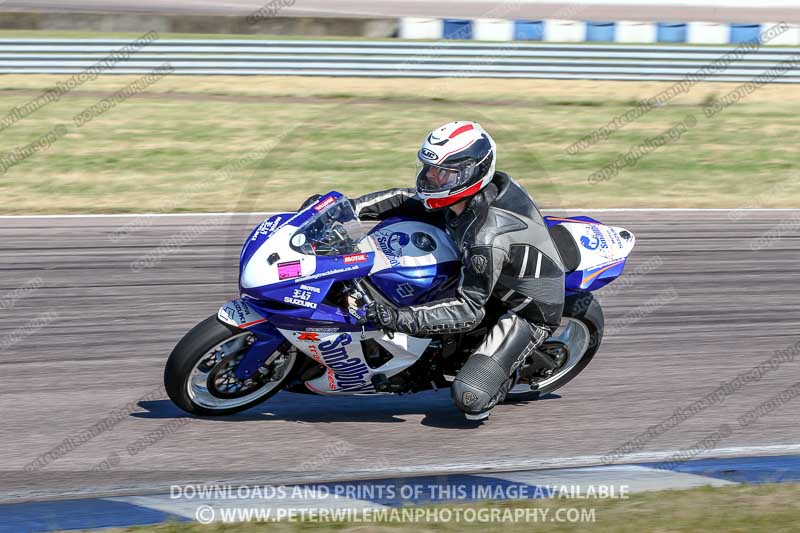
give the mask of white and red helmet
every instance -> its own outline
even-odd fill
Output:
[[[496,162],[496,145],[490,135],[476,122],[456,121],[442,126],[432,131],[427,137],[417,155],[417,194],[423,201],[426,208],[432,210],[447,207],[476,194],[490,183],[494,175]]]

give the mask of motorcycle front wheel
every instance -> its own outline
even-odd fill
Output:
[[[216,315],[212,315],[189,331],[177,344],[170,355],[164,371],[164,385],[169,398],[180,408],[192,414],[208,416],[228,415],[245,410],[267,400],[281,390],[296,375],[302,358],[290,343],[284,343],[267,358],[257,373],[251,379],[241,380],[235,376],[236,367],[255,340],[255,334],[245,329],[240,329],[220,321]]]

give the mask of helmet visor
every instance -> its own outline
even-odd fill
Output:
[[[457,188],[468,183],[474,175],[477,167],[474,160],[468,160],[461,163],[442,165],[437,165],[417,159],[417,189],[422,192],[433,193],[447,190]]]

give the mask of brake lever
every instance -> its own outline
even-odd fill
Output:
[[[372,321],[365,317],[356,321],[356,325],[361,327],[361,338],[363,341],[366,337],[366,332],[365,325]],[[394,339],[394,332],[390,330],[385,329],[380,330],[390,339]]]
[[[352,282],[361,295],[361,298],[368,309],[370,304],[374,302],[368,287],[363,284],[360,279],[356,279]],[[357,320],[355,324],[362,327],[362,341],[366,335],[365,325],[371,321],[366,315],[362,318]],[[381,331],[390,339],[394,339],[394,331],[383,329]]]

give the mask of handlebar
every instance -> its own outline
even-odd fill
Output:
[[[369,288],[367,284],[363,282],[363,278],[358,278],[353,280],[353,285],[360,295],[360,298],[365,306],[368,308],[374,301]],[[356,325],[363,326],[370,321],[366,317],[366,316],[357,320]]]
[[[363,278],[359,278],[352,281],[352,282],[361,295],[361,298],[368,308],[375,301],[368,283],[365,283]],[[366,316],[364,318],[357,320],[356,324],[362,327],[370,321]],[[392,340],[394,336],[394,332],[387,330],[381,330]]]

